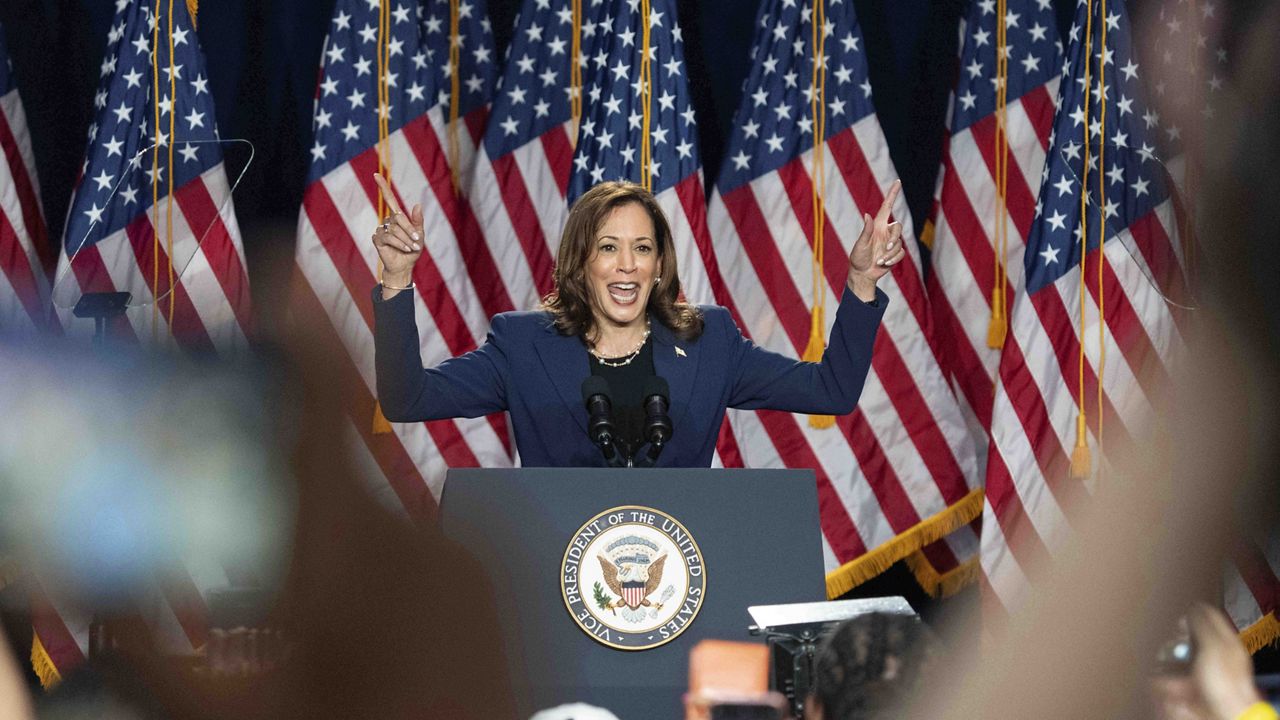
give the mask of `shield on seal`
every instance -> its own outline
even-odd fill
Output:
[[[634,610],[640,607],[644,601],[646,593],[646,582],[633,581],[622,583],[622,598],[626,606]]]

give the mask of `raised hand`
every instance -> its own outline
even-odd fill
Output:
[[[408,215],[402,212],[389,183],[383,176],[375,173],[374,178],[391,213],[373,232],[372,240],[383,266],[382,282],[384,286],[383,297],[388,298],[399,292],[387,286],[404,288],[412,283],[413,266],[421,255],[423,247],[423,212],[420,204],[415,204]]]
[[[894,181],[875,217],[864,213],[864,226],[850,253],[847,284],[851,291],[861,299],[869,302],[875,298],[875,286],[879,279],[889,272],[906,254],[902,239],[902,226],[898,221],[890,222],[892,209],[901,189],[901,181]]]

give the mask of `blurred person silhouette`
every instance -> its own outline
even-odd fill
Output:
[[[29,695],[21,672],[16,663],[3,628],[0,628],[0,717],[9,720],[27,720],[34,717]]]
[[[863,720],[894,717],[907,699],[923,691],[925,683],[941,654],[939,643],[931,631],[914,616],[870,612],[844,622],[825,640],[815,659],[812,691],[805,704],[805,720]]]
[[[515,718],[518,714],[499,632],[493,595],[476,560],[465,549],[445,537],[432,519],[415,525],[390,514],[363,487],[346,451],[344,407],[351,407],[346,385],[327,357],[329,346],[304,322],[296,324],[286,342],[288,361],[283,376],[298,380],[296,410],[284,419],[297,424],[296,442],[281,450],[289,453],[299,502],[290,568],[273,615],[292,642],[289,655],[276,672],[228,692],[224,686],[191,696],[192,682],[171,683],[167,706],[177,709],[174,717],[275,718],[349,717],[392,718]]]
[[[254,582],[266,590],[266,623],[287,639],[286,653],[270,670],[215,677],[197,661],[177,661],[155,646],[144,628],[38,700],[41,717],[278,718],[349,717],[404,718],[518,718],[491,591],[471,553],[445,537],[432,519],[413,523],[388,511],[369,493],[348,455],[345,384],[327,355],[331,348],[300,318],[277,357],[259,367],[256,382],[246,383],[260,394],[231,393],[235,402],[258,405],[274,423],[255,427],[265,452],[285,468],[250,479],[279,486],[267,492],[287,499],[287,512],[274,517],[276,547],[266,550],[283,560]],[[171,398],[164,393],[181,389],[209,416],[229,399],[202,394],[193,378],[209,375],[210,367],[169,367],[148,359],[78,374],[81,385],[39,387],[37,379],[67,378],[67,353],[39,355],[63,358],[43,372],[27,373],[31,396],[46,399],[50,413],[71,414],[88,426],[95,416],[77,417],[95,400],[96,382],[109,382],[111,397],[141,396],[140,406],[154,410]],[[166,428],[148,424],[119,407],[113,423],[133,434],[155,434],[163,439],[143,444],[156,450],[153,457],[116,452],[112,487],[146,498],[138,483],[183,484],[183,476],[164,473],[193,459],[165,457],[184,445],[167,443],[200,426],[163,413]],[[150,517],[146,502],[135,503],[131,517],[155,527],[175,528],[188,513],[207,524],[216,510],[196,502],[201,493],[179,487],[174,504],[156,501]],[[99,568],[89,586],[127,597],[138,588],[131,583],[147,571],[136,563],[114,577]],[[89,462],[82,477],[48,479],[66,485],[56,498],[76,498],[76,483],[103,475]],[[263,519],[247,511],[228,527],[232,534],[254,535]],[[4,449],[23,446],[23,434],[46,426],[32,422],[6,431]],[[206,492],[240,488],[230,479],[208,474]],[[128,543],[165,537],[137,531]],[[117,527],[130,536],[136,523]],[[0,494],[15,487],[0,481]],[[93,438],[79,437],[82,450]],[[0,703],[19,702],[6,694]],[[62,568],[70,576],[79,565]]]

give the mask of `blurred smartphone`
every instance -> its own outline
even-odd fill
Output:
[[[686,701],[686,720],[783,720],[788,717],[786,699],[782,694],[768,689],[769,650],[763,644],[706,640],[697,644],[690,654],[690,686]]]

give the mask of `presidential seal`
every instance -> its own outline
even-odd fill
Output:
[[[682,633],[695,619],[705,599],[706,572],[701,551],[687,529],[676,519],[659,510],[641,506],[622,506],[605,511],[588,520],[570,539],[561,568],[562,592],[567,609],[578,627],[600,643],[622,650],[645,650],[667,643]]]

